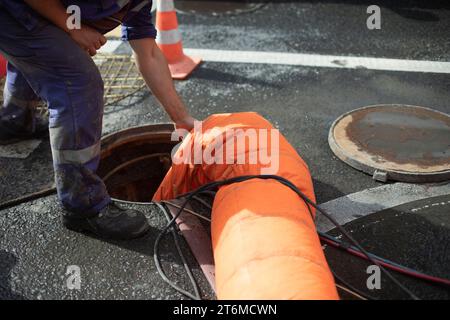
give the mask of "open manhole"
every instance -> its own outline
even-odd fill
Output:
[[[157,189],[171,165],[171,152],[177,142],[171,141],[171,134],[174,130],[173,124],[156,124],[130,128],[120,131],[107,136],[102,139],[102,148],[100,165],[98,171],[99,176],[103,179],[112,198],[134,202],[150,202],[154,193]]]
[[[450,179],[450,116],[434,110],[422,107],[403,105],[376,105],[354,110],[345,114],[336,120],[331,127],[329,135],[329,144],[336,156],[348,164],[357,169],[370,174],[377,180],[382,181],[392,180],[408,182],[438,182]]]
[[[175,0],[175,6],[178,12],[190,14],[197,14],[218,16],[223,15],[235,15],[245,13],[252,12],[261,8],[265,3],[253,1],[240,0],[230,1],[226,1],[192,0]]]

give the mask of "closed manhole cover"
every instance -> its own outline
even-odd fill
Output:
[[[248,1],[243,0],[237,1],[219,1],[197,0],[176,0],[175,3],[176,10],[182,13],[194,14],[213,15],[213,16],[228,15],[238,14],[251,12],[256,10],[262,7],[265,3],[259,3]]]
[[[410,182],[431,182],[442,181],[450,179],[450,116],[446,114],[427,108],[403,105],[376,105],[355,110],[343,115],[334,122],[329,132],[329,144],[334,153],[343,161],[355,168],[374,175],[375,179],[383,181],[392,180]]]

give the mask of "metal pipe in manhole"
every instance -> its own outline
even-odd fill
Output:
[[[115,199],[136,202],[150,202],[154,193],[157,189],[171,165],[171,152],[177,143],[176,141],[171,141],[171,135],[175,127],[171,124],[153,124],[130,128],[105,136],[102,140],[101,159],[98,171],[99,176],[103,179],[111,197]]]

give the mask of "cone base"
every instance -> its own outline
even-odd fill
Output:
[[[170,63],[169,66],[172,78],[177,80],[181,80],[186,79],[189,74],[202,62],[201,58],[195,57],[191,57],[184,55],[181,61],[174,63]]]

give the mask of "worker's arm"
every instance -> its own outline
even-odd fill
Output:
[[[141,38],[143,39],[131,40],[129,42],[135,54],[137,66],[148,86],[155,96],[178,127],[190,130],[194,125],[194,119],[190,116],[188,111],[175,90],[166,59],[156,44],[154,38]]]
[[[25,0],[25,2],[37,12],[58,27],[68,33],[75,42],[92,56],[96,54],[96,50],[100,49],[100,47],[106,43],[106,38],[101,33],[90,27],[82,24],[80,29],[68,29],[67,22],[69,15],[66,11],[66,9],[59,0],[48,0],[44,1],[40,0]]]

